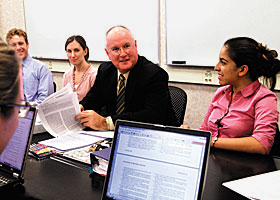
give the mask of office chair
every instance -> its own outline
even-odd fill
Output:
[[[280,157],[280,134],[278,125],[277,124],[275,138],[274,137],[274,142],[270,151],[269,155],[276,156],[276,157]]]
[[[171,100],[172,107],[174,111],[176,119],[177,119],[177,123],[181,125],[182,124],[183,124],[186,108],[187,102],[187,96],[186,92],[182,89],[178,87],[174,86],[168,86]]]
[[[56,84],[57,83],[53,82],[54,92],[55,94],[56,90]]]

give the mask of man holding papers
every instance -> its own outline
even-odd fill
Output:
[[[95,83],[84,99],[80,102],[82,112],[74,118],[79,121],[85,126],[97,130],[114,130],[114,124],[117,119],[145,122],[168,125],[177,125],[171,105],[168,87],[168,75],[163,69],[149,61],[144,57],[138,55],[137,44],[131,32],[126,27],[120,26],[114,26],[106,32],[106,46],[105,50],[111,62],[106,62],[100,65],[98,71]]]

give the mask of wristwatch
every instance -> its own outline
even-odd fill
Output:
[[[214,147],[214,145],[218,139],[217,135],[216,137],[213,138],[213,142],[212,147]]]

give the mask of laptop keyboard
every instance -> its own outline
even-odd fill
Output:
[[[5,185],[11,181],[5,177],[4,177],[0,175],[0,186]]]

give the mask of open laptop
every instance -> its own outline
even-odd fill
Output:
[[[106,177],[103,190],[102,199],[118,199],[122,200],[141,199],[181,199],[194,200],[201,199],[203,191],[206,174],[211,138],[211,133],[202,131],[142,123],[128,121],[118,120],[116,124],[113,143]]]
[[[6,147],[0,156],[0,189],[4,189],[4,188],[9,186],[13,186],[19,183],[23,183],[24,179],[23,178],[26,161],[28,155],[29,147],[31,142],[33,130],[36,118],[37,111],[36,108],[31,107],[26,117],[24,118],[18,118],[18,126],[14,134]]]

